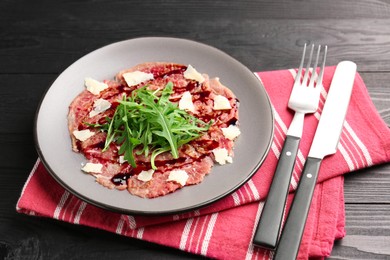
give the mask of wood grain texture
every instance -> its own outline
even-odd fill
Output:
[[[368,0],[288,1],[284,0],[266,1],[247,0],[183,1],[179,0],[135,1],[116,0],[54,1],[1,0],[0,6],[0,111],[2,116],[0,120],[0,221],[0,258],[19,259],[121,259],[135,258],[156,259],[201,259],[201,257],[176,250],[86,227],[71,225],[62,222],[17,214],[15,206],[25,181],[37,157],[35,149],[33,132],[35,112],[46,89],[65,68],[87,53],[110,43],[137,37],[160,36],[187,38],[215,46],[234,57],[254,71],[264,71],[297,67],[302,45],[306,42],[329,44],[327,65],[335,65],[342,60],[354,60],[358,65],[358,69],[367,86],[371,98],[381,117],[390,126],[390,1]],[[346,224],[347,236],[336,243],[330,259],[390,259],[390,165],[386,164],[348,174],[345,178]]]
[[[382,119],[386,122],[389,127],[390,125],[390,91],[388,73],[361,73],[363,79],[366,83],[370,96],[372,100]]]
[[[363,204],[346,204],[346,210],[348,213],[346,219],[346,226],[347,236],[343,239],[337,242],[330,259],[389,259],[390,231],[390,205],[388,204],[369,205]]]
[[[0,102],[0,109],[3,113],[3,122],[8,122],[5,124],[0,124],[0,134],[15,134],[19,133],[21,134],[32,133],[33,125],[35,117],[35,113],[44,94],[56,77],[56,74],[45,74],[41,75],[33,74],[0,74],[0,82],[2,82],[2,86],[0,89],[0,97],[2,98],[2,102]]]
[[[178,36],[210,44],[227,52],[253,70],[280,69],[298,65],[299,53],[304,42],[312,42],[330,45],[328,64],[336,64],[343,59],[352,59],[358,63],[360,71],[390,71],[390,54],[386,50],[390,49],[387,32],[390,21],[388,3],[376,1],[351,1],[339,1],[333,0],[326,3],[290,1],[264,4],[259,1],[214,1],[197,5],[190,1],[170,1],[154,3],[146,1],[132,1],[131,4],[124,1],[105,2],[101,1],[62,1],[58,2],[46,1],[33,2],[29,1],[4,1],[0,3],[0,15],[2,19],[0,27],[0,54],[3,60],[0,66],[0,71],[4,73],[58,73],[77,59],[91,51],[110,43],[131,38],[147,36]],[[16,59],[15,55],[23,58],[23,63]],[[28,12],[31,8],[36,12]]]
[[[366,169],[348,174],[345,178],[345,203],[371,204],[369,203],[378,204],[390,204],[390,194],[389,190],[390,184],[390,165],[387,164],[373,167],[369,169]]]
[[[43,24],[36,28],[25,28],[21,34],[10,33],[7,37],[11,43],[12,48],[0,48],[0,54],[4,61],[0,65],[0,70],[4,73],[59,73],[76,60],[89,52],[113,42],[139,37],[156,36],[162,36],[173,37],[178,35],[170,30],[185,32],[180,37],[198,41],[212,45],[230,54],[252,70],[264,71],[298,66],[299,54],[305,41],[330,45],[327,63],[335,66],[340,60],[353,60],[358,63],[360,71],[390,71],[390,54],[382,51],[390,48],[390,44],[386,30],[390,23],[390,19],[374,20],[320,20],[310,23],[306,20],[286,20],[282,23],[278,20],[260,20],[245,20],[238,23],[227,20],[212,21],[208,20],[196,20],[185,23],[176,24],[175,22],[152,25],[148,31],[140,31],[135,28],[117,28],[118,31],[108,31],[104,37],[93,30],[86,28],[77,28],[73,30],[64,32],[65,35],[59,35],[53,24]],[[24,58],[22,63],[14,59],[14,54]],[[201,34],[193,33],[207,27],[207,32]],[[360,26],[360,30],[350,30],[350,27]],[[30,31],[38,31],[44,35],[38,36]],[[76,45],[74,39],[80,39]],[[354,45],[353,49],[347,46]],[[19,31],[17,27],[13,30]],[[23,43],[18,46],[19,42]]]

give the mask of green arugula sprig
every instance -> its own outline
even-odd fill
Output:
[[[151,164],[153,169],[156,169],[155,162],[156,156],[164,152],[170,151],[174,159],[178,157],[178,148],[182,145],[187,143],[199,137],[208,130],[212,122],[206,123],[199,119],[178,108],[177,104],[170,102],[169,97],[173,90],[173,85],[170,81],[163,90],[150,91],[146,86],[132,92],[128,98],[125,94],[118,105],[112,118],[106,118],[108,124],[100,125],[92,125],[108,133],[107,135],[103,152],[106,151],[113,142],[120,146],[119,151],[119,155],[124,155],[124,159],[128,161],[133,167],[136,167],[134,153],[141,155],[143,152],[147,157],[151,153]],[[136,147],[140,149],[134,152]]]

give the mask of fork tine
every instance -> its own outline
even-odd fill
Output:
[[[325,48],[323,60],[320,71],[319,75],[316,81],[316,84],[321,83],[323,78],[325,64],[327,56],[327,45],[325,45]]]
[[[310,81],[308,86],[311,87],[312,87],[314,83],[315,73],[316,75],[316,70],[318,63],[321,47],[321,45],[319,45],[317,49],[317,53],[315,62],[313,68],[312,73],[312,77],[311,75]]]
[[[307,45],[305,42],[304,47],[301,60],[300,63],[300,64],[297,74],[295,78],[294,84],[298,83],[300,79],[303,67],[304,61],[306,51],[306,47]]]
[[[314,49],[314,44],[312,44],[310,53],[309,60],[308,60],[304,76],[302,82],[302,84],[306,84],[307,83],[309,71],[311,62]]]

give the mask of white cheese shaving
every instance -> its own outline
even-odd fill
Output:
[[[137,85],[140,83],[153,79],[154,79],[154,77],[152,73],[147,73],[139,71],[136,71],[132,72],[124,73],[123,76],[125,80],[129,87]]]
[[[214,104],[213,109],[216,110],[223,110],[230,109],[232,108],[228,99],[225,97],[221,95],[216,95],[214,98]]]
[[[172,170],[170,173],[168,178],[167,181],[173,181],[180,184],[181,186],[185,186],[186,182],[189,177],[186,171],[182,170]]]
[[[95,132],[90,131],[89,129],[84,129],[86,130],[79,130],[81,131],[77,130],[73,131],[73,136],[74,134],[75,138],[81,141],[84,141],[88,139],[92,136],[95,135]]]
[[[111,107],[111,103],[108,101],[104,99],[98,99],[94,101],[94,104],[93,109],[94,110],[90,111],[89,116],[90,118],[95,116],[105,111]]]
[[[195,112],[195,107],[192,100],[192,96],[190,92],[189,91],[185,91],[182,96],[179,102],[179,109],[186,110],[187,110],[193,113]]]
[[[89,162],[85,164],[81,169],[82,170],[85,172],[92,173],[102,173],[102,171],[103,165],[99,163],[89,163]]]
[[[106,83],[100,82],[94,79],[90,78],[85,78],[85,85],[88,91],[95,95],[99,95],[101,91],[108,88],[108,86]]]
[[[241,134],[240,129],[235,125],[229,125],[229,127],[225,128],[221,128],[222,131],[224,136],[230,140],[233,140]]]
[[[137,179],[145,182],[150,181],[152,179],[154,171],[155,170],[151,169],[147,171],[142,171],[138,174]]]
[[[226,164],[226,162],[231,163],[233,162],[232,157],[228,155],[228,152],[226,148],[217,148],[212,151],[214,155],[215,159],[215,161],[222,165]]]
[[[189,64],[186,70],[183,75],[186,79],[195,80],[199,82],[199,83],[203,83],[205,79],[195,68],[190,65]]]
[[[119,156],[119,160],[118,160],[120,164],[122,164],[126,162],[127,160],[124,159],[124,156]]]

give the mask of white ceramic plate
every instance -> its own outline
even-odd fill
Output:
[[[239,62],[220,50],[197,42],[182,39],[172,38],[151,37],[133,39],[115,43],[91,52],[78,60],[61,73],[47,91],[37,112],[36,123],[36,143],[38,152],[44,164],[53,177],[68,190],[80,198],[92,204],[110,210],[130,214],[167,214],[183,212],[205,206],[231,193],[247,182],[260,166],[268,153],[273,136],[273,113],[268,96],[261,84],[254,74]],[[111,79],[119,71],[147,61],[158,61],[173,62],[193,65],[199,72],[206,73],[211,77],[219,77],[221,82],[232,90],[240,101],[239,116],[241,134],[236,142],[234,162],[223,166],[215,165],[210,173],[201,184],[186,187],[171,194],[153,199],[144,199],[131,195],[127,191],[109,190],[96,183],[93,176],[84,173],[80,170],[82,162],[87,162],[83,155],[72,152],[70,138],[67,126],[67,117],[69,104],[80,93],[84,90],[84,77],[91,77],[98,80]]]

